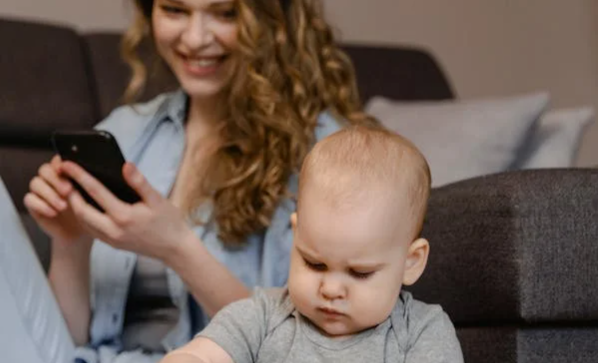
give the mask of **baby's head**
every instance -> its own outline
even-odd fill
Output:
[[[404,138],[389,131],[356,126],[338,132],[316,144],[305,160],[300,176],[297,213],[292,216],[294,238],[288,287],[291,299],[299,312],[308,318],[328,335],[337,336],[352,334],[377,325],[387,318],[395,305],[402,286],[413,284],[421,275],[426,265],[429,248],[426,240],[419,238],[430,190],[430,173],[426,160],[413,144]]]

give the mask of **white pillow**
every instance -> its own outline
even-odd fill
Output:
[[[393,101],[380,97],[376,97],[369,101],[366,107],[366,111],[380,120],[384,126],[410,139],[426,157],[430,165],[432,176],[432,185],[436,187],[456,181],[473,177],[507,170],[515,161],[517,156],[534,125],[549,103],[549,93],[536,93],[522,96],[464,101],[439,101],[407,102]]]
[[[549,168],[568,167],[573,166],[578,152],[581,140],[585,130],[594,120],[595,113],[593,107],[580,107],[582,108],[559,109],[545,113],[541,118],[534,131],[521,159],[513,168],[518,169]]]

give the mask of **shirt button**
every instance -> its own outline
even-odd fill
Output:
[[[112,321],[115,325],[117,323],[118,319],[118,314],[113,314],[112,317]]]

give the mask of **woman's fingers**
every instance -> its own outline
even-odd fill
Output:
[[[64,162],[62,165],[62,171],[69,176],[76,182],[105,210],[107,214],[117,214],[128,206],[127,204],[119,199],[98,180],[78,165],[72,162]]]
[[[127,162],[123,167],[123,175],[128,184],[135,190],[144,202],[150,206],[157,205],[163,198],[161,194],[153,188],[147,180],[134,164]]]
[[[93,234],[97,237],[102,238],[103,236],[118,237],[117,235],[120,229],[115,225],[109,217],[86,202],[78,192],[72,192],[69,197],[69,203],[75,214],[81,223]]]
[[[51,206],[57,211],[62,211],[67,208],[67,204],[56,191],[56,190],[46,182],[46,180],[39,176],[35,176],[31,181],[29,186],[31,192],[35,194],[40,198],[44,200],[47,204]]]
[[[62,162],[59,156],[57,155],[52,158],[51,163],[42,165],[39,171],[39,175],[45,178],[59,193],[65,197],[71,192],[72,188],[72,183],[65,177],[61,175],[61,166]]]
[[[70,182],[64,178],[59,176],[60,175],[56,172],[51,164],[45,164],[40,167],[38,172],[38,176],[40,177],[48,184],[59,194],[63,197],[67,197],[72,189],[72,186]]]
[[[39,216],[47,218],[53,218],[57,216],[58,212],[49,205],[45,201],[35,194],[30,192],[25,195],[24,200],[24,204],[29,211],[34,217]]]

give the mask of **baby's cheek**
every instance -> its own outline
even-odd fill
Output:
[[[309,280],[304,277],[306,276],[302,276],[295,279],[293,279],[292,283],[289,283],[289,291],[291,300],[298,311],[304,315],[309,317],[311,311],[313,307],[318,305],[317,300],[317,296],[313,289]]]
[[[304,300],[308,295],[313,295],[313,283],[312,279],[309,274],[304,271],[298,271],[302,268],[300,267],[291,270],[291,274],[289,280],[289,289],[291,296],[295,295],[295,298],[300,298]]]
[[[392,311],[396,302],[396,297],[399,294],[389,289],[380,289],[375,288],[363,291],[361,295],[363,298],[359,305],[360,305],[364,318],[367,319],[369,324],[379,324],[387,318]]]

